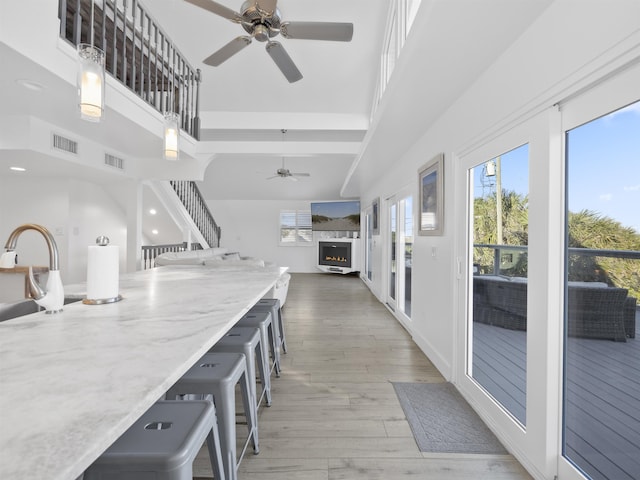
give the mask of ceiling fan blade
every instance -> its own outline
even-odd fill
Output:
[[[279,42],[268,42],[266,46],[267,52],[290,83],[293,83],[303,78],[302,75],[290,57]]]
[[[298,179],[296,177],[292,176],[288,176],[286,177],[282,177],[286,180],[294,181],[298,181]]]
[[[310,174],[308,173],[291,173],[291,175],[299,177],[310,177]]]
[[[352,40],[353,34],[353,23],[317,22],[302,22],[283,22],[281,26],[281,32],[284,37],[294,39],[303,39],[320,40],[348,42]]]
[[[212,0],[184,0],[187,2],[230,20],[236,23],[241,23],[242,19],[241,15],[233,10],[216,2]]]
[[[277,0],[258,0],[256,4],[258,11],[262,14],[267,16],[271,16],[275,12],[277,5]]]
[[[239,36],[205,59],[204,63],[211,66],[218,66],[250,44],[252,41],[251,37],[247,36]]]

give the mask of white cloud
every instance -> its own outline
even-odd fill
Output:
[[[619,110],[615,111],[610,114],[611,119],[612,118],[617,115],[623,113],[632,112],[636,114],[640,114],[640,102],[636,102],[634,103],[629,105]]]
[[[637,185],[625,186],[624,187],[624,191],[640,191],[640,184]]]
[[[603,201],[611,201],[613,197],[613,194],[607,193],[609,194],[603,194],[599,195],[599,199]]]

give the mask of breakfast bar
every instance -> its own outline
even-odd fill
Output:
[[[120,277],[121,302],[100,305],[86,305],[79,301],[65,306],[63,312],[55,314],[36,313],[0,323],[0,479],[74,480],[155,402],[261,298],[272,288],[286,267],[240,267],[208,268],[200,266],[172,266],[125,274]],[[65,286],[65,293],[81,296],[85,291],[83,285]]]

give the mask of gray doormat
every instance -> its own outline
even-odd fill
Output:
[[[451,453],[504,454],[508,453],[496,437],[483,422],[459,393],[451,383],[397,383],[393,385],[411,428],[417,444],[421,452]]]

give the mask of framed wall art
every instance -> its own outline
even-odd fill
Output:
[[[444,211],[444,154],[437,155],[421,168],[418,175],[419,181],[419,206],[418,217],[419,235],[443,235]]]
[[[379,216],[379,196],[373,200],[372,205],[372,235],[380,235]]]

